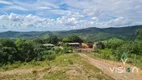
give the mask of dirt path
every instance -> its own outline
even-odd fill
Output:
[[[89,63],[94,66],[98,68],[104,72],[104,73],[113,78],[116,80],[142,80],[142,70],[139,69],[138,73],[130,73],[132,72],[126,73],[121,73],[111,72],[111,70],[114,66],[116,68],[117,67],[121,67],[124,65],[122,64],[117,62],[107,61],[95,59],[90,57],[85,54],[83,54],[79,53],[79,55],[87,60],[88,62]],[[132,68],[132,65],[128,65],[128,64],[123,67],[127,67],[126,68],[131,66]]]

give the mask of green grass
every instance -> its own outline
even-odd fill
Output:
[[[0,79],[2,80],[34,80],[38,79],[38,75],[37,77],[36,74],[25,74],[23,75],[6,75],[1,77],[0,75]]]
[[[21,63],[17,62],[13,64],[11,64],[3,65],[1,68],[0,66],[0,71],[4,71],[16,69],[21,69],[34,68],[39,68],[43,67],[48,66],[49,62],[45,61],[31,61],[33,62],[29,62],[25,63],[27,62]]]
[[[86,62],[86,60],[78,55],[79,54],[63,54],[57,57],[56,58],[56,59],[49,62],[44,61],[40,62],[37,62],[33,63],[35,62],[25,63],[19,63],[19,65],[21,65],[16,68],[13,69],[22,69],[20,68],[28,69],[30,68],[35,69],[30,73],[25,74],[19,75],[21,74],[10,75],[0,76],[0,78],[3,80],[18,79],[25,80],[23,79],[32,80],[115,80],[111,78],[104,74],[103,73],[102,71]],[[42,68],[44,68],[41,70],[37,70],[41,68]],[[33,64],[30,64],[31,63]],[[24,65],[25,64],[27,65]]]

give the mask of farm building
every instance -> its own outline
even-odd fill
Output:
[[[89,48],[93,48],[94,43],[93,42],[89,42],[87,43],[88,47]]]
[[[77,48],[81,47],[81,44],[79,43],[67,43],[67,45],[72,47]]]
[[[52,44],[43,44],[44,47],[54,47],[56,45]]]
[[[84,48],[89,48],[89,46],[85,43],[81,43],[81,47]]]

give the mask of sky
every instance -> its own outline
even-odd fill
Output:
[[[142,0],[0,0],[0,31],[59,31],[66,30],[79,29],[91,27],[105,28],[112,27],[122,27],[136,25],[142,25]]]

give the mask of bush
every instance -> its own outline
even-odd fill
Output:
[[[103,41],[103,43],[104,43],[106,48],[110,48],[115,49],[123,44],[125,42],[122,40],[117,38],[113,38],[108,40]]]
[[[95,47],[94,48],[94,52],[99,53],[99,49]]]
[[[53,47],[52,49],[56,55],[57,54],[62,53],[62,52],[61,48],[56,46],[57,47]]]
[[[56,54],[50,54],[52,55],[47,55],[47,60],[50,60],[48,61],[53,60],[56,58]]]
[[[63,48],[64,53],[69,53],[73,52],[73,48],[68,46],[64,46],[64,50]]]
[[[119,54],[123,54],[121,53],[125,52],[129,54],[141,54],[142,47],[140,47],[140,44],[136,42],[128,41],[126,42],[122,45],[118,47],[117,48],[115,52],[115,53]]]
[[[112,53],[111,49],[106,49],[102,50],[99,50],[99,53],[101,53],[101,57],[105,59],[109,59],[112,58]]]

